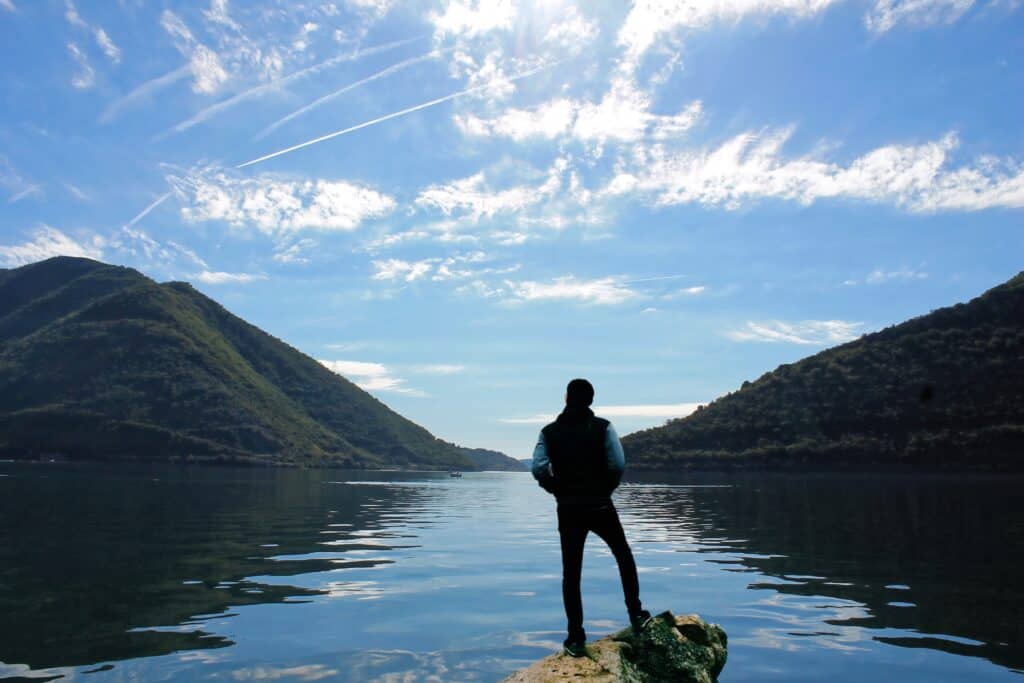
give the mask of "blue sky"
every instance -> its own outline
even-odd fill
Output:
[[[977,294],[1019,272],[1024,262],[1024,10],[1009,0],[735,0],[617,3],[340,0],[333,2],[204,2],[0,0],[0,42],[3,46],[0,128],[0,265],[12,267],[57,254],[85,255],[135,267],[157,280],[186,280],[239,315],[332,367],[442,438],[526,457],[541,423],[558,411],[565,382],[580,375],[595,382],[598,408],[624,433],[681,415],[782,363]]]

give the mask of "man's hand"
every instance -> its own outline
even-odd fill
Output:
[[[537,475],[537,479],[539,486],[552,495],[556,495],[556,481],[551,464],[549,463],[546,468],[542,469]]]

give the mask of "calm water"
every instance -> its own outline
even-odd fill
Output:
[[[559,647],[564,623],[553,502],[523,473],[466,474],[461,481],[436,474],[315,472],[157,467],[120,468],[0,463],[0,677],[92,681],[496,680]],[[1024,529],[1019,478],[721,475],[625,485],[615,497],[640,567],[642,594],[648,608],[698,613],[722,625],[729,633],[731,653],[721,681],[1017,681],[1024,666]],[[588,541],[583,584],[588,633],[594,638],[622,627],[625,618],[614,561],[599,541]]]

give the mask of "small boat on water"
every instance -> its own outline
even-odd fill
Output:
[[[459,478],[463,477],[462,472],[453,470],[449,472],[449,476],[453,478]]]

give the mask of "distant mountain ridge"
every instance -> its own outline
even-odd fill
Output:
[[[0,453],[7,457],[144,458],[370,468],[481,469],[463,448],[437,438],[320,363],[234,315],[184,282],[157,283],[134,270],[81,258],[60,257],[0,272]]]
[[[902,465],[933,468],[956,467],[1024,469],[1024,277],[1024,272],[967,303],[943,308],[781,367],[683,418],[623,438],[630,467],[638,469],[670,469],[740,467],[812,467]]]

